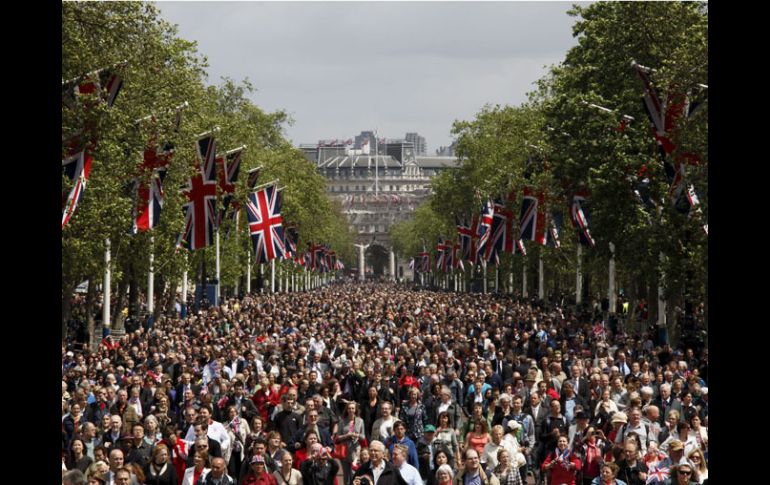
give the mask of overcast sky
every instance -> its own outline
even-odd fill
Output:
[[[286,128],[286,135],[294,144],[315,143],[320,139],[349,139],[365,130],[377,130],[379,137],[403,138],[407,132],[416,132],[427,139],[428,155],[451,143],[450,131],[454,119],[471,120],[485,103],[517,105],[525,101],[527,92],[534,90],[534,82],[546,73],[546,67],[561,62],[569,48],[577,44],[570,31],[575,19],[566,14],[573,2],[158,2],[163,18],[179,26],[180,37],[198,42],[198,51],[209,59],[208,82],[217,85],[223,76],[239,81],[248,78],[256,89],[251,101],[266,111],[286,110],[295,122]]]

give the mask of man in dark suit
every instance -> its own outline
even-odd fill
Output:
[[[200,391],[200,386],[192,383],[190,374],[186,372],[181,374],[180,380],[180,384],[176,388],[176,397],[175,397],[177,408],[183,403],[185,390],[189,389],[193,391],[193,395],[197,396]]]
[[[571,379],[568,380],[573,386],[575,393],[582,398],[583,401],[587,403],[590,397],[590,392],[589,383],[587,379],[581,375],[581,368],[575,365],[571,366]]]
[[[652,402],[657,406],[660,411],[659,423],[664,426],[669,410],[677,410],[681,415],[682,407],[680,402],[671,395],[671,386],[666,383],[660,385],[660,396]]]
[[[505,361],[503,352],[499,350],[496,354],[496,358],[491,361],[492,367],[495,373],[500,376],[504,384],[512,381],[513,367],[509,363]]]
[[[250,423],[254,417],[258,415],[258,410],[252,401],[245,396],[244,387],[244,383],[237,379],[233,387],[233,395],[229,397],[225,407],[226,410],[230,405],[235,406],[238,415],[244,418]]]

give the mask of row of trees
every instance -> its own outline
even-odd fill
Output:
[[[505,256],[500,267],[506,281],[509,270],[520,284],[523,264],[531,277],[536,278],[539,256],[544,260],[548,288],[574,291],[577,237],[569,222],[568,207],[575,192],[586,191],[591,215],[590,229],[597,246],[583,251],[583,268],[591,293],[607,291],[609,243],[614,242],[618,284],[631,300],[657,301],[658,285],[662,281],[670,312],[690,302],[707,302],[707,235],[701,227],[707,223],[708,127],[708,105],[704,101],[694,115],[679,122],[672,136],[677,146],[672,159],[685,152],[697,153],[703,162],[687,167],[688,181],[699,191],[701,212],[683,215],[671,207],[669,185],[642,100],[643,88],[631,61],[654,69],[650,76],[663,97],[674,91],[698,94],[698,84],[708,84],[708,5],[691,2],[600,2],[587,6],[575,6],[569,14],[577,18],[572,31],[578,42],[559,65],[552,67],[522,106],[484,106],[472,121],[456,121],[452,130],[463,165],[432,180],[433,197],[416,211],[415,219],[394,227],[391,234],[400,253],[409,258],[422,249],[421,237],[426,239],[432,251],[439,236],[455,236],[455,216],[467,219],[480,208],[477,194],[505,197],[512,189],[517,191],[514,213],[518,215],[523,187],[528,186],[545,192],[548,207],[564,212],[561,250],[527,243],[528,256]],[[640,204],[634,192],[647,177],[651,199],[659,204],[650,210]],[[633,116],[633,121],[621,128],[622,115]],[[612,109],[612,113],[597,108],[591,104]]]
[[[249,169],[261,166],[260,183],[278,179],[284,190],[283,218],[286,223],[298,226],[301,251],[307,241],[322,241],[331,245],[345,262],[352,260],[352,237],[340,207],[334,206],[325,193],[325,182],[308,160],[284,138],[283,126],[291,121],[284,111],[265,112],[247,99],[253,90],[247,80],[239,83],[226,78],[217,86],[206,86],[206,58],[197,52],[195,43],[179,38],[175,27],[162,20],[156,7],[146,2],[63,2],[62,7],[62,78],[73,79],[100,68],[116,66],[125,83],[112,110],[100,105],[92,109],[103,111],[95,128],[100,138],[93,152],[93,165],[85,194],[69,224],[62,230],[62,328],[71,316],[71,295],[78,284],[89,281],[85,315],[92,329],[97,307],[96,285],[103,281],[105,240],[111,241],[114,319],[124,318],[119,311],[127,306],[135,314],[141,294],[146,291],[151,235],[155,254],[156,314],[173,305],[176,288],[184,271],[192,271],[191,276],[204,265],[214,271],[214,247],[188,254],[174,249],[184,223],[182,215],[183,196],[178,190],[196,170],[195,135],[220,127],[216,140],[219,154],[245,144],[237,195],[243,202],[246,196],[245,175]],[[169,141],[175,148],[164,183],[165,201],[159,225],[149,233],[130,234],[134,196],[132,188],[150,134],[157,128],[160,142]],[[241,216],[240,227],[222,238],[221,285],[230,292],[244,277],[251,244]],[[62,135],[83,129],[84,112],[62,107]],[[175,130],[173,108],[186,101],[190,106],[183,111],[181,125]],[[156,126],[135,122],[151,114],[157,115]],[[63,177],[63,193],[70,191],[70,182]],[[286,271],[294,271],[292,263],[280,263]],[[223,222],[222,233],[229,229],[227,221]]]

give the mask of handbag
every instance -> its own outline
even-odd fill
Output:
[[[334,445],[334,449],[331,457],[338,459],[343,460],[347,458],[348,450],[347,444],[343,442],[339,442]]]

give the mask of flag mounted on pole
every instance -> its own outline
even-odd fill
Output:
[[[595,241],[591,236],[588,228],[589,220],[589,211],[585,208],[586,194],[584,193],[576,193],[573,198],[573,202],[570,211],[571,218],[573,225],[578,231],[578,239],[580,244],[584,246],[595,246]]]
[[[491,201],[487,200],[482,206],[479,220],[478,231],[478,245],[476,249],[476,261],[480,263],[488,260],[487,255],[492,251],[487,247],[492,245],[490,242],[494,216],[494,207]]]
[[[281,213],[282,193],[274,183],[249,195],[246,209],[251,237],[256,255],[256,260],[258,264],[266,263],[277,258],[286,258],[286,249],[284,245],[284,238]]]
[[[82,200],[84,191],[89,177],[92,164],[92,158],[87,149],[83,150],[62,160],[62,167],[64,174],[74,185],[67,195],[66,200],[63,196],[63,211],[61,228],[64,228],[74,213],[78,203]]]
[[[528,188],[524,188],[524,193],[523,197],[519,223],[521,228],[520,237],[522,239],[535,241],[538,244],[544,245],[546,243],[545,228],[544,195],[542,192],[535,194],[534,191]]]
[[[563,222],[563,217],[561,211],[552,211],[549,220],[549,228],[546,234],[546,245],[555,248],[560,248],[560,235]]]
[[[91,109],[94,103],[83,100],[82,103],[87,117],[83,122],[84,128],[66,137],[62,160],[62,173],[73,184],[66,196],[64,190],[62,194],[62,230],[74,214],[78,204],[82,199],[89,177],[93,159],[91,155],[97,144],[96,122]],[[62,83],[62,104],[72,110],[77,109],[80,96],[98,94],[97,103],[104,102],[110,109],[113,105],[122,85],[122,78],[111,69],[103,69],[86,75],[77,79]]]
[[[202,249],[212,244],[217,220],[217,185],[215,156],[216,146],[213,134],[204,134],[197,142],[197,151],[201,160],[200,171],[188,180],[187,187],[182,190],[188,201],[182,206],[185,219],[185,227],[176,246],[183,245],[190,250]]]
[[[438,243],[436,248],[437,252],[436,266],[436,270],[438,271],[447,272],[447,249],[451,248],[443,239],[443,237],[439,237]]]
[[[464,271],[464,267],[462,255],[462,248],[461,244],[459,240],[455,240],[452,244],[451,259],[451,267],[454,269],[460,269],[460,271]]]
[[[158,142],[157,119],[153,114],[137,122],[148,119],[152,125],[153,132],[143,154],[143,159],[140,165],[136,182],[136,196],[133,226],[132,230],[134,234],[151,230],[156,226],[159,220],[164,200],[163,184],[170,160],[173,154],[173,145],[166,143],[161,147]],[[181,121],[182,110],[188,106],[187,102],[175,108],[174,132],[178,132]]]
[[[245,146],[226,152],[225,157],[216,157],[218,184],[220,190],[223,195],[223,199],[222,210],[219,215],[217,225],[219,227],[222,221],[227,215],[228,210],[234,197],[236,185],[240,169],[242,152]]]

